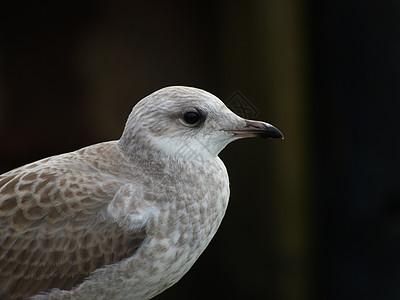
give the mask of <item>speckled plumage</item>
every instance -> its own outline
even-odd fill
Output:
[[[185,87],[168,87],[155,92],[138,103],[132,111],[120,140],[93,145],[73,152],[47,158],[21,167],[0,175],[0,299],[20,299],[28,297],[35,299],[150,299],[175,283],[187,272],[208,244],[218,228],[227,207],[229,195],[229,185],[228,176],[224,165],[217,155],[230,142],[236,139],[268,130],[277,134],[276,129],[265,123],[256,128],[234,114],[216,97],[202,90]],[[187,110],[200,111],[205,121],[195,126],[186,124],[182,116]]]

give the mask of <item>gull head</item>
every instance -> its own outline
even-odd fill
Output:
[[[234,113],[217,97],[201,89],[181,86],[171,86],[159,90],[144,98],[135,105],[128,119],[119,144],[120,149],[129,155],[136,155],[145,148],[157,153],[177,159],[192,160],[207,160],[215,158],[226,145],[235,140],[246,137],[283,138],[282,133],[276,128],[268,123],[243,119]]]

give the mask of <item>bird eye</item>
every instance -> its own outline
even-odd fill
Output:
[[[199,113],[191,111],[187,112],[183,115],[183,117],[184,121],[189,124],[192,125],[196,124],[200,119],[200,117]]]

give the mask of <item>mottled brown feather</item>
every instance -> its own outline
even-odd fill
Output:
[[[87,168],[82,171],[82,163],[78,164],[79,168],[65,168],[65,160],[71,159],[71,167],[75,162],[70,157],[66,156],[62,165],[58,166],[56,161],[47,165],[48,159],[13,170],[0,176],[0,299],[22,299],[53,288],[70,289],[81,282],[94,270],[132,256],[146,237],[144,230],[132,231],[123,228],[105,216],[105,210],[121,183],[111,177],[103,179],[96,169]],[[78,155],[84,157],[86,150],[79,150]]]

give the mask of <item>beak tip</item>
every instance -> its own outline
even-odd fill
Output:
[[[279,138],[283,140],[284,139],[284,135],[280,132],[280,130],[273,126],[269,124],[266,126],[265,131],[262,137],[267,138]]]

